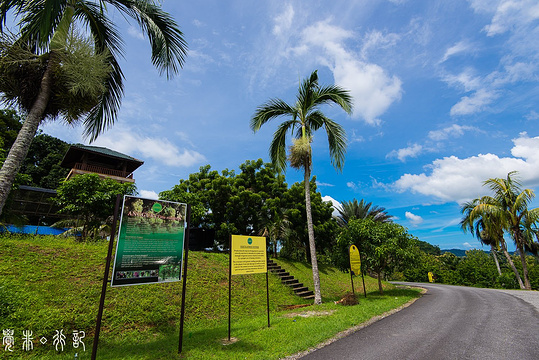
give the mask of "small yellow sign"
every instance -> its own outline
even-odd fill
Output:
[[[349,249],[350,261],[350,268],[352,272],[356,275],[360,275],[361,273],[361,260],[358,248],[354,245],[351,245]]]
[[[434,282],[434,276],[432,272],[428,272],[428,274],[429,282],[432,283]]]
[[[237,275],[246,274],[263,273],[267,273],[267,262],[266,239],[265,237],[246,236],[238,235],[232,235],[231,242],[231,275]]]

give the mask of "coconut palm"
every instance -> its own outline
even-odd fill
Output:
[[[11,0],[0,2],[0,31],[4,45],[0,55],[1,85],[0,90],[8,102],[15,103],[28,114],[0,172],[0,215],[14,178],[28,151],[29,146],[41,122],[46,119],[54,119],[60,116],[69,122],[77,120],[83,120],[86,136],[92,141],[114,122],[120,107],[123,90],[123,75],[117,59],[122,53],[122,41],[117,29],[107,16],[108,9],[112,8],[135,20],[148,37],[152,48],[151,60],[158,70],[169,77],[176,73],[183,64],[187,48],[182,33],[173,19],[152,0]],[[86,33],[93,46],[92,56],[104,57],[108,69],[103,81],[96,81],[103,85],[101,90],[89,92],[80,87],[78,81],[67,90],[64,65],[69,56],[70,33]],[[8,14],[15,14],[20,29],[16,38],[11,37],[5,27]],[[77,101],[66,101],[64,96],[71,91],[80,95]],[[84,72],[91,77],[95,74],[86,67]]]
[[[494,259],[499,275],[502,275],[496,252],[500,247],[504,249],[504,254],[511,266],[519,283],[523,288],[523,284],[519,274],[511,258],[508,253],[505,245],[505,241],[503,237],[503,228],[499,226],[486,214],[484,218],[478,213],[473,213],[474,217],[471,216],[474,209],[480,203],[480,199],[475,199],[463,204],[461,211],[464,216],[460,223],[462,230],[466,232],[468,231],[478,239],[481,244],[490,246],[492,255]]]
[[[346,137],[344,129],[339,124],[325,116],[319,108],[327,104],[337,104],[350,115],[352,111],[352,99],[348,91],[334,85],[322,87],[318,84],[318,77],[316,69],[311,75],[300,84],[295,104],[291,105],[280,99],[272,99],[258,107],[250,122],[251,129],[255,132],[259,130],[262,125],[275,118],[286,117],[285,121],[281,123],[275,132],[269,150],[271,160],[278,172],[285,172],[287,159],[293,168],[304,170],[304,182],[308,233],[315,294],[315,304],[321,304],[320,282],[316,254],[314,233],[311,210],[310,185],[312,166],[311,144],[314,132],[323,127],[327,134],[331,162],[337,170],[342,170],[344,163],[346,148]],[[289,131],[293,138],[293,144],[290,149],[288,158],[286,148],[286,138]]]
[[[530,290],[531,286],[528,275],[528,270],[526,260],[526,248],[529,244],[530,237],[525,235],[530,228],[536,223],[539,216],[539,208],[532,209],[528,209],[528,205],[535,196],[533,190],[529,189],[522,190],[520,182],[513,176],[517,173],[515,171],[508,173],[507,178],[492,178],[485,181],[484,185],[489,187],[494,192],[493,196],[485,196],[481,198],[479,203],[472,211],[471,217],[475,217],[479,215],[492,217],[497,220],[502,228],[510,234],[518,250],[522,265],[523,272],[524,288]]]
[[[342,227],[346,227],[349,221],[353,219],[362,219],[371,218],[375,221],[380,223],[387,222],[391,222],[393,216],[388,214],[383,207],[376,206],[372,206],[372,202],[367,203],[363,198],[358,202],[356,198],[351,201],[342,201],[340,204],[340,208],[336,208],[339,214],[335,217],[338,224]]]

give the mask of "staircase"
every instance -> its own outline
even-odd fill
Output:
[[[275,263],[270,259],[268,259],[268,270],[269,270],[276,275],[281,279],[282,283],[292,288],[296,295],[297,295],[304,299],[314,299],[314,295],[313,291],[311,291],[291,275],[284,269]]]

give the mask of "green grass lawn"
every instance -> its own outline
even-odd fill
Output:
[[[228,334],[228,254],[190,252],[186,300],[186,311],[182,356],[177,356],[182,283],[156,284],[108,288],[99,343],[98,359],[277,359],[312,347],[342,331],[399,306],[418,296],[418,291],[397,289],[387,283],[384,296],[377,295],[376,279],[366,278],[368,298],[360,297],[360,305],[352,306],[335,305],[333,301],[339,299],[351,289],[349,275],[326,266],[320,268],[323,305],[283,310],[286,305],[312,304],[298,297],[274,275],[269,276],[271,327],[267,326],[265,274],[234,276],[232,280],[232,311],[231,336],[238,341],[223,346]],[[13,353],[0,348],[0,359],[72,359],[77,351],[79,360],[90,358],[108,243],[77,243],[71,239],[54,237],[12,236],[0,235],[0,328],[15,330]],[[308,266],[300,262],[276,261],[312,290],[312,277]],[[53,335],[61,328],[66,336],[64,351],[57,352],[53,344]],[[73,348],[73,330],[84,331],[86,351]],[[32,330],[34,349],[28,352],[22,350],[24,330]],[[362,292],[361,277],[354,279],[356,292]],[[44,346],[38,342],[43,335],[49,340]]]

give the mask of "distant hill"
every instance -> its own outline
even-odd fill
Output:
[[[468,250],[456,249],[448,249],[444,250],[441,250],[442,254],[448,252],[449,252],[457,256],[458,257],[462,257],[466,256],[466,251]],[[514,255],[514,252],[509,252],[510,255]],[[491,253],[488,251],[482,250],[486,253]]]

